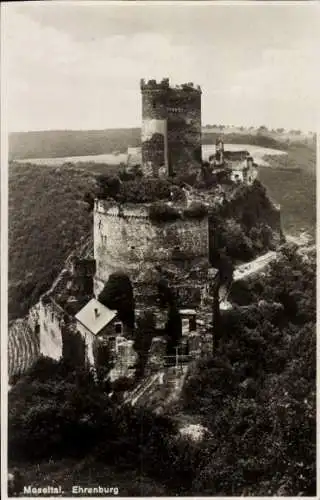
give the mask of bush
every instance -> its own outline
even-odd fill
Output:
[[[8,442],[9,458],[15,460],[36,459],[53,456],[83,453],[91,447],[92,440],[97,438],[97,423],[107,422],[108,412],[110,405],[108,398],[100,391],[87,371],[70,371],[69,367],[62,362],[59,363],[44,359],[34,365],[24,378],[13,387],[9,394],[8,433]]]
[[[280,262],[272,263],[270,275],[261,282],[261,277],[251,282],[251,300],[257,301],[263,299],[268,302],[244,309],[236,307],[223,317],[222,329],[225,333],[212,358],[200,361],[186,380],[183,393],[185,410],[201,414],[202,421],[212,432],[212,437],[206,442],[202,460],[195,475],[192,487],[194,493],[218,496],[244,495],[263,496],[271,495],[302,496],[315,495],[316,461],[316,411],[315,400],[316,390],[315,281],[315,265],[307,264],[296,254],[286,251]],[[297,313],[293,314],[289,297],[294,300]],[[283,305],[279,308],[275,301]],[[219,427],[219,437],[215,432]]]
[[[106,199],[107,198],[116,198],[120,190],[121,182],[118,176],[111,176],[102,174],[96,177],[97,186],[96,193],[98,198]]]
[[[167,204],[163,203],[155,203],[150,207],[149,211],[149,215],[150,219],[156,222],[158,222],[173,221],[181,218],[181,215],[178,210],[171,206]]]
[[[207,216],[208,214],[208,209],[204,204],[197,202],[192,202],[190,206],[183,211],[183,213],[184,217],[188,218],[201,219]]]

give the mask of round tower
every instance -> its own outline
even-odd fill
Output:
[[[156,222],[150,215],[150,208],[147,204],[131,205],[118,205],[102,200],[96,200],[94,211],[94,257],[96,261],[96,273],[94,281],[94,295],[98,296],[112,273],[120,271],[128,275],[134,287],[137,304],[147,301],[154,302],[157,294],[157,284],[160,278],[166,279],[170,285],[179,290],[181,294],[188,295],[188,286],[194,289],[202,286],[206,279],[209,262],[208,225],[208,218],[205,214],[199,218],[194,217],[163,222]]]

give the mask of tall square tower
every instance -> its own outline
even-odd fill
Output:
[[[142,150],[142,165],[144,174],[152,176],[165,176],[183,174],[199,170],[201,165],[201,88],[190,83],[171,87],[168,79],[164,79],[158,83],[154,79],[147,82],[142,78],[140,85],[142,96],[142,130],[141,134]]]

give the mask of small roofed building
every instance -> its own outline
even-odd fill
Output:
[[[250,157],[250,153],[246,150],[225,150],[224,145],[222,138],[217,138],[215,146],[215,153],[209,156],[209,163],[215,172],[222,168],[230,168],[228,169],[236,168],[236,166],[243,162],[249,157]]]
[[[110,349],[113,354],[117,352],[117,342],[118,338],[122,337],[124,332],[124,326],[122,321],[120,321],[118,316],[117,311],[110,309],[94,298],[93,298],[75,315],[77,330],[84,340],[86,356],[86,362],[93,367],[95,363],[93,347],[95,341],[97,340],[105,344],[109,345]]]
[[[231,167],[230,177],[231,181],[237,183],[241,183],[249,185],[252,185],[258,175],[258,166],[254,162],[252,156],[247,156],[247,158],[243,161],[231,164],[230,169]]]

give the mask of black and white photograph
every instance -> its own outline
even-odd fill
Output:
[[[1,3],[1,322],[2,492],[4,498],[85,497],[317,497],[316,332],[316,179],[319,76],[319,2],[129,1],[41,1]]]

